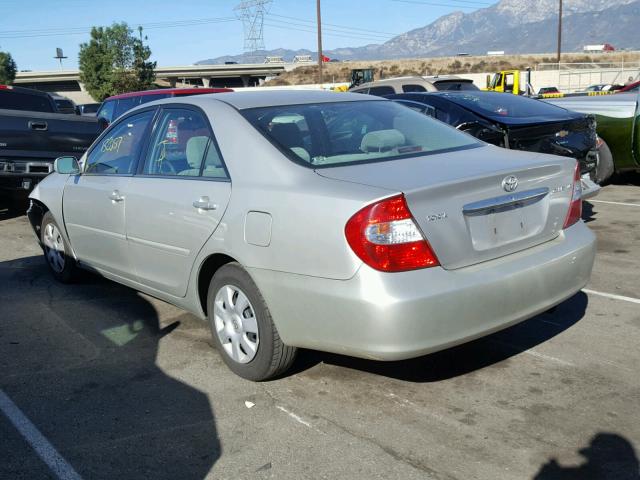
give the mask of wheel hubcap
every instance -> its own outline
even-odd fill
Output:
[[[226,285],[218,290],[214,302],[214,326],[219,340],[228,356],[238,363],[248,363],[255,357],[259,343],[258,326],[253,307],[244,292],[236,286]]]
[[[52,223],[50,223],[45,226],[44,231],[43,240],[45,248],[45,255],[49,264],[54,271],[59,272],[63,271],[65,264],[65,255],[64,242],[60,233],[56,225]]]

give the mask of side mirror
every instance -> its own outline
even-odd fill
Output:
[[[78,161],[75,157],[71,156],[57,157],[54,162],[54,170],[56,173],[68,175],[80,173],[80,167]]]

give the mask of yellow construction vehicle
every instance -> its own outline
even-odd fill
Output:
[[[351,69],[351,81],[349,86],[344,86],[334,87],[333,91],[344,92],[360,84],[374,81],[374,69],[369,68],[365,69]]]
[[[531,71],[528,67],[526,71],[526,75],[521,75],[520,70],[505,70],[497,72],[493,76],[487,75],[486,90],[505,93],[510,93],[518,95],[535,95],[530,81],[531,75]]]

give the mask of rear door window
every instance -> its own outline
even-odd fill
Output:
[[[196,177],[203,176],[211,178],[228,178],[217,147],[203,114],[197,111],[189,109],[166,109],[161,114],[150,143],[145,161],[141,171],[142,175]]]
[[[37,95],[26,94],[9,90],[0,90],[0,108],[5,109],[42,112],[52,113],[53,109],[50,99],[44,95]]]

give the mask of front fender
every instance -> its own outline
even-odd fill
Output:
[[[63,198],[65,186],[71,175],[64,175],[53,172],[38,184],[29,195],[30,202],[31,200],[29,219],[40,242],[40,223],[45,212],[50,211],[59,226],[62,235],[71,248],[74,258],[76,258],[72,243],[68,236],[64,219],[63,208]],[[42,212],[40,216],[39,211]]]

